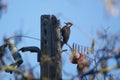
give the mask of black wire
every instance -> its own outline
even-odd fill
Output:
[[[16,37],[21,37],[28,38],[40,41],[40,39],[29,36],[15,36]],[[13,37],[9,37],[8,39],[14,38],[14,36],[11,36]]]

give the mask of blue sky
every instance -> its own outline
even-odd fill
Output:
[[[120,16],[111,16],[106,12],[104,0],[8,0],[8,5],[7,12],[3,12],[2,16],[0,20],[0,26],[1,30],[0,33],[0,37],[1,39],[0,44],[2,44],[2,37],[5,35],[10,36],[16,31],[17,31],[22,28],[24,34],[28,36],[37,37],[35,38],[40,38],[40,16],[46,14],[52,14],[56,15],[58,19],[60,19],[62,27],[64,25],[64,21],[65,22],[71,21],[74,24],[72,28],[71,29],[71,34],[70,39],[68,43],[69,43],[71,46],[73,42],[77,43],[81,45],[90,46],[91,42],[91,40],[88,36],[88,34],[97,39],[96,30],[100,29],[101,28],[106,28],[110,25],[109,32],[118,33],[120,29],[119,25],[120,21]],[[66,54],[62,54],[62,57],[65,62],[63,66],[63,70],[64,69],[69,73],[76,74],[76,65],[72,65],[69,61],[69,56]],[[33,66],[35,65],[33,64],[37,64],[36,60],[36,55],[34,54],[29,55],[29,53],[27,53],[22,55],[23,59],[24,57],[24,62],[28,62],[27,61]],[[35,40],[27,39],[23,39],[23,43],[22,41],[18,46],[19,47],[33,45],[40,47],[40,42]],[[67,75],[66,77],[63,73],[63,78],[69,78]],[[98,42],[98,44],[96,46],[100,44]],[[68,47],[64,47],[65,49]],[[86,33],[86,34],[84,33],[85,31]],[[7,75],[10,76],[12,75]]]

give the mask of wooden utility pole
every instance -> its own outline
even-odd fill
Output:
[[[54,15],[50,16],[51,15],[42,15],[41,18],[41,51],[40,64],[41,70],[40,68],[41,72],[41,80],[61,80],[62,78],[62,74],[61,65],[62,67],[61,60],[61,52],[60,37],[60,24],[59,19],[58,21]]]

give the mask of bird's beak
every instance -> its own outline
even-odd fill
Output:
[[[65,21],[64,24],[67,24]]]

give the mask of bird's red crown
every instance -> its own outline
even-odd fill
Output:
[[[69,22],[66,22],[68,23],[64,23],[68,25],[69,23],[72,27],[73,23]]]

